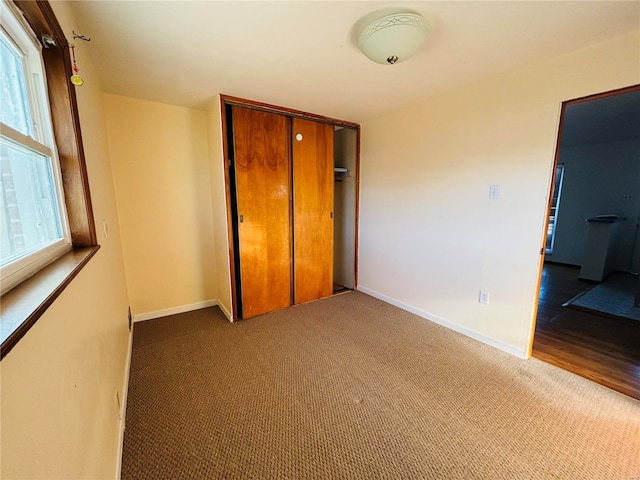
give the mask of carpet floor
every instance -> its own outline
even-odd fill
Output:
[[[576,479],[580,478],[628,480],[640,478],[640,402],[535,359],[522,360],[358,292],[351,292],[230,325],[216,307],[135,324],[123,454],[122,479]]]
[[[599,312],[618,317],[640,321],[640,307],[634,307],[635,296],[638,283],[638,277],[632,275],[615,272],[606,281],[598,285],[583,292],[565,303],[566,306]]]

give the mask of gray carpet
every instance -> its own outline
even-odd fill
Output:
[[[227,323],[217,307],[135,324],[122,470],[122,479],[629,479],[640,475],[640,402],[534,359],[523,361],[358,292],[351,292],[233,324]]]
[[[599,312],[618,317],[640,321],[640,307],[635,307],[634,304],[635,295],[638,283],[638,277],[632,275],[619,273],[614,273],[602,283],[584,292],[573,298],[563,305],[566,306]]]

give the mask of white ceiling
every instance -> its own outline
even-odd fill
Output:
[[[627,32],[640,28],[640,1],[504,1],[456,2],[278,1],[249,2],[187,1],[71,1],[82,34],[92,38],[87,46],[98,69],[104,90],[111,93],[188,107],[201,108],[215,93],[224,93],[356,122],[362,122],[443,91],[469,84],[496,73],[584,47]],[[408,61],[391,66],[373,63],[360,53],[354,42],[356,21],[374,11],[392,7],[406,7],[425,16],[434,26],[426,47]]]

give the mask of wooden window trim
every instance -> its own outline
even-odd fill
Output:
[[[66,206],[73,248],[78,248],[96,245],[96,236],[82,141],[75,88],[68,80],[72,73],[68,43],[48,1],[15,0],[16,6],[20,9],[39,40],[45,36],[53,38],[55,45],[44,46],[42,52],[45,68],[55,141],[57,146],[62,175]]]
[[[2,317],[0,325],[0,336],[2,343],[0,350],[0,359],[4,357],[18,342],[69,284],[97,251],[101,247],[95,246],[71,250],[55,261],[6,293],[2,297]]]
[[[71,236],[72,250],[2,296],[0,359],[4,357],[37,320],[98,250],[97,240],[82,141],[75,88],[68,80],[72,73],[68,42],[48,0],[13,0],[40,41],[45,37],[52,39],[55,45],[45,44],[42,50],[55,142],[57,147],[62,177],[66,208]]]

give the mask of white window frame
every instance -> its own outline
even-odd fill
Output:
[[[6,35],[16,49],[23,57],[31,117],[33,124],[33,136],[27,136],[0,122],[0,134],[7,139],[28,149],[46,156],[50,159],[62,234],[62,238],[34,251],[22,254],[15,260],[0,268],[0,294],[3,294],[67,252],[72,248],[71,235],[67,217],[61,172],[57,150],[54,139],[49,99],[47,93],[47,84],[40,44],[35,35],[13,3],[2,0],[0,4],[0,14],[2,18],[2,33]]]
[[[558,217],[564,177],[564,164],[557,164],[555,168],[554,184],[551,193],[551,200],[550,209],[547,227],[547,236],[551,236],[550,246],[545,246],[545,254],[551,255],[553,252],[557,227]]]

